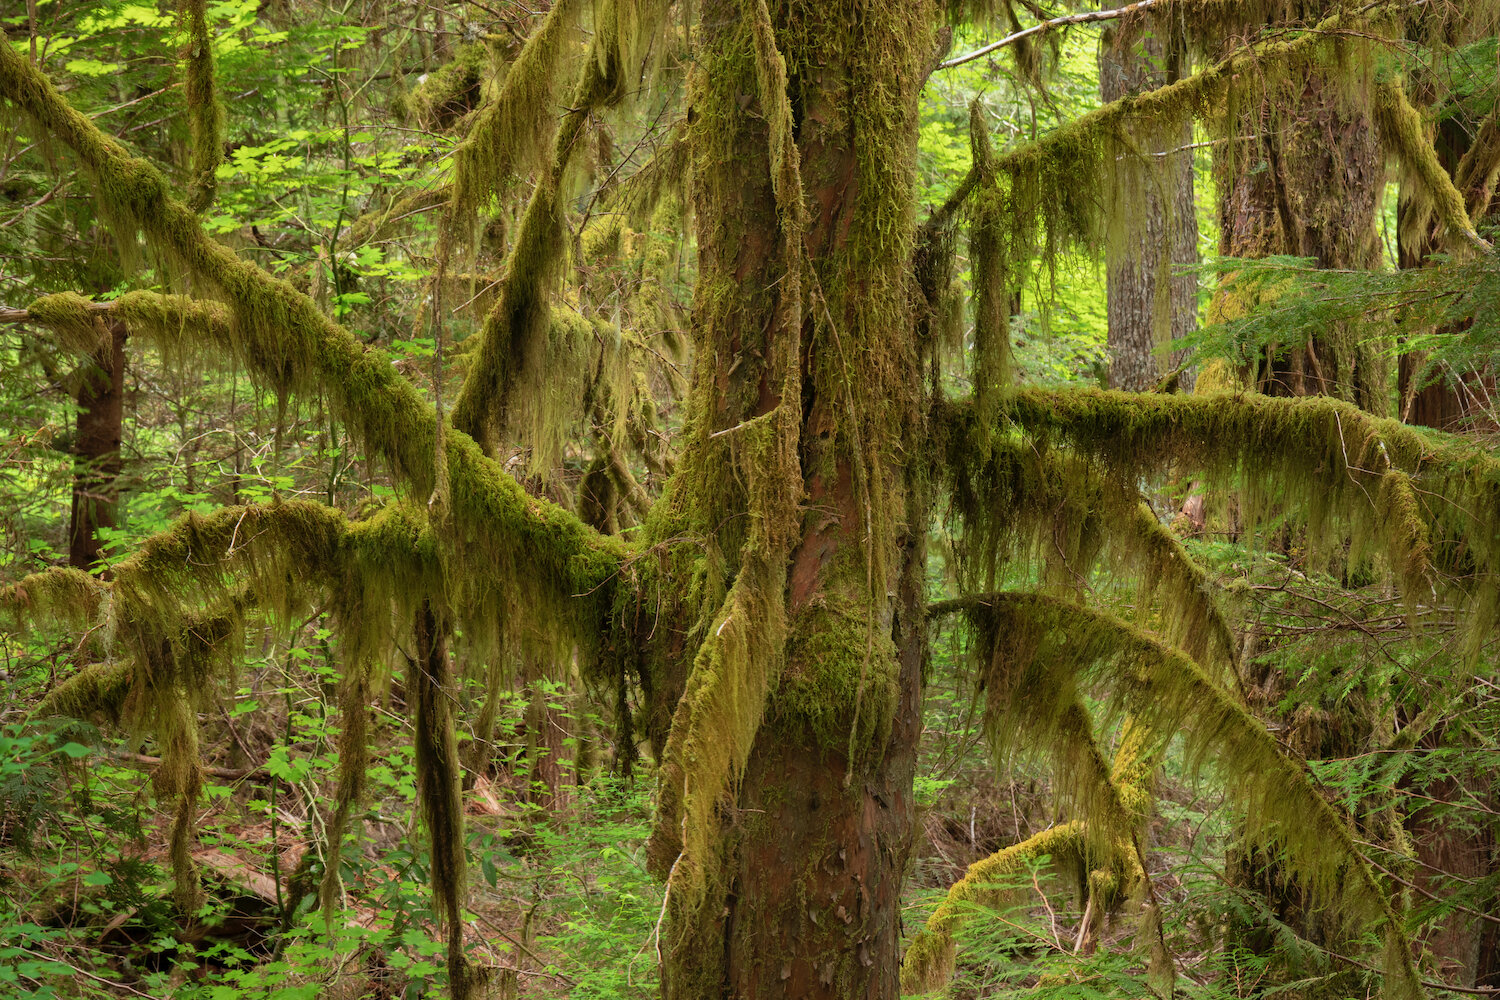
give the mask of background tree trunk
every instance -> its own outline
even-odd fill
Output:
[[[1221,255],[1254,259],[1282,253],[1315,259],[1319,267],[1360,270],[1373,268],[1381,258],[1375,218],[1384,179],[1384,161],[1368,114],[1340,98],[1337,81],[1316,72],[1280,85],[1284,89],[1240,122],[1240,136],[1215,151],[1220,188]],[[1385,366],[1375,346],[1356,342],[1354,330],[1332,330],[1304,345],[1281,351],[1273,344],[1252,372],[1257,390],[1278,396],[1327,395],[1350,401],[1372,413],[1390,413]],[[1222,292],[1214,312],[1227,319],[1241,314],[1254,303],[1232,302]]]
[[[117,527],[118,479],[122,466],[120,453],[123,419],[126,329],[123,323],[113,319],[104,324],[109,334],[109,345],[98,351],[78,374],[75,462],[69,532],[69,566],[87,570],[98,562],[102,547],[99,529]]]
[[[1198,263],[1192,151],[1193,126],[1190,120],[1164,141],[1147,141],[1141,145],[1142,154],[1153,154],[1144,162],[1128,157],[1115,164],[1116,204],[1138,200],[1140,204],[1124,204],[1125,231],[1110,243],[1107,267],[1107,303],[1110,388],[1131,391],[1148,391],[1181,362],[1182,352],[1167,355],[1158,351],[1168,343],[1188,335],[1197,327],[1197,276],[1189,270]],[[1101,97],[1106,103],[1172,83],[1180,76],[1178,46],[1129,21],[1102,36],[1099,53]],[[1178,385],[1190,391],[1193,378],[1186,372]]]

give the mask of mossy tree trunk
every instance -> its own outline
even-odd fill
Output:
[[[1320,72],[1277,84],[1273,96],[1240,121],[1240,136],[1215,152],[1220,194],[1221,255],[1254,259],[1279,254],[1314,258],[1324,268],[1363,270],[1376,266],[1381,253],[1374,220],[1384,179],[1384,161],[1369,114],[1341,96],[1339,81]],[[1359,343],[1355,330],[1332,330],[1301,345],[1280,351],[1274,344],[1252,372],[1257,390],[1282,396],[1330,395],[1382,416],[1390,410],[1385,370],[1377,345]],[[1219,316],[1232,319],[1254,304],[1221,301],[1214,307]]]
[[[1491,406],[1496,386],[1494,378],[1482,378],[1473,372],[1451,373],[1452,377],[1435,377],[1427,369],[1428,356],[1422,352],[1403,353],[1398,359],[1398,387],[1402,422],[1448,430],[1494,428],[1483,416]],[[1439,251],[1436,219],[1423,226],[1412,226],[1413,200],[1404,189],[1397,205],[1397,264],[1404,269],[1424,266],[1432,253]],[[1435,129],[1434,148],[1441,166],[1454,178],[1461,178],[1463,161],[1472,153],[1483,153],[1457,116],[1443,116]],[[1488,206],[1491,194],[1483,189],[1462,191],[1472,207],[1475,199]],[[1481,129],[1480,140],[1494,141],[1493,129]]]
[[[929,2],[788,0],[768,5],[776,47],[787,66],[785,88],[803,193],[804,239],[787,241],[786,176],[773,188],[773,174],[785,166],[757,70],[752,0],[708,0],[702,12],[701,58],[691,84],[690,124],[700,261],[692,328],[696,341],[690,444],[651,530],[662,537],[699,534],[712,557],[696,561],[694,595],[669,599],[644,671],[656,718],[683,693],[699,697],[710,662],[694,646],[713,642],[718,632],[699,625],[742,574],[762,573],[779,592],[761,596],[785,612],[773,666],[768,695],[741,774],[713,812],[718,831],[700,890],[684,891],[686,848],[668,811],[652,839],[652,865],[671,880],[664,938],[666,997],[897,997],[900,888],[914,819],[912,793],[923,649],[926,509],[921,388],[911,263],[916,228],[913,189],[918,94],[931,64],[936,10]],[[757,482],[774,473],[775,452],[753,428],[794,405],[803,492],[771,573],[755,568]],[[801,399],[784,400],[774,358],[794,345]],[[663,794],[678,781],[670,745]],[[714,622],[718,631],[733,625],[733,613]]]
[[[78,375],[76,433],[74,448],[75,463],[69,531],[69,565],[81,569],[91,569],[99,560],[102,548],[101,529],[117,527],[118,479],[121,469],[121,446],[123,427],[126,330],[124,322],[95,320],[107,329],[107,343],[84,364]]]
[[[1115,167],[1118,196],[1144,200],[1125,217],[1136,222],[1111,243],[1107,271],[1107,303],[1110,388],[1132,391],[1150,391],[1181,357],[1168,357],[1159,348],[1194,331],[1197,319],[1197,277],[1189,269],[1198,263],[1196,213],[1193,190],[1192,121],[1184,121],[1168,141],[1140,151],[1151,155],[1146,162],[1124,157]],[[1127,22],[1101,39],[1099,62],[1101,98],[1107,103],[1173,83],[1180,77],[1180,45]],[[1181,387],[1191,390],[1191,378]]]

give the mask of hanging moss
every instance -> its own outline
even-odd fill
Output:
[[[1056,594],[1081,592],[1098,566],[1108,565],[1117,576],[1137,584],[1136,606],[1168,640],[1221,676],[1238,684],[1236,637],[1216,598],[1211,581],[1144,502],[1134,482],[1105,471],[1060,450],[999,431],[977,450],[975,429],[955,430],[949,439],[946,468],[955,512],[961,518],[965,545],[958,569],[962,587],[972,592],[993,590],[1011,569],[1037,573],[1043,585]]]
[[[1011,376],[1010,320],[1019,278],[1008,270],[1003,256],[1008,204],[995,178],[992,153],[982,105],[977,97],[970,107],[970,135],[978,186],[970,235],[970,246],[974,300],[974,323],[973,378],[975,405],[980,426],[992,426],[999,402],[999,394],[1009,387]]]
[[[1246,819],[1248,835],[1255,843],[1283,845],[1292,870],[1317,898],[1333,905],[1344,920],[1381,930],[1387,941],[1386,996],[1416,999],[1422,995],[1404,929],[1391,907],[1392,894],[1363,859],[1351,821],[1324,798],[1304,764],[1287,756],[1265,727],[1220,691],[1189,658],[1111,616],[1040,594],[991,594],[972,604],[971,618],[981,646],[1008,675],[1020,671],[1061,672],[1108,685],[1110,702],[1149,731],[1157,745],[1180,733],[1191,766],[1212,762],[1232,800]]]
[[[369,704],[371,696],[370,669],[366,661],[346,658],[339,696],[340,730],[337,743],[338,757],[334,813],[328,822],[325,833],[325,867],[319,890],[319,900],[326,919],[331,922],[342,890],[342,866],[345,835],[349,832],[349,820],[353,811],[363,799],[369,758]]]
[[[218,94],[215,78],[215,60],[212,33],[208,24],[205,0],[182,0],[180,15],[187,25],[187,40],[181,55],[187,67],[185,94],[187,102],[192,150],[192,179],[189,203],[194,211],[202,212],[212,204],[217,188],[216,171],[223,161],[224,108]]]
[[[576,46],[577,21],[583,0],[560,0],[552,5],[535,34],[529,38],[507,72],[496,96],[479,110],[465,142],[455,151],[453,205],[456,219],[470,219],[484,203],[501,195],[521,171],[540,166],[555,115],[557,83],[571,61],[564,57]]]
[[[1351,405],[1328,399],[1287,399],[1235,394],[1172,396],[1026,389],[1008,401],[1008,417],[1044,441],[1063,443],[1101,461],[1111,474],[1123,478],[1175,470],[1203,472],[1211,489],[1235,488],[1249,523],[1294,502],[1307,519],[1309,536],[1327,544],[1352,536],[1356,556],[1378,540],[1385,560],[1415,592],[1425,593],[1436,584],[1468,607],[1465,626],[1470,655],[1495,621],[1497,606],[1496,568],[1500,566],[1500,464],[1457,437],[1414,429],[1392,420],[1373,418]],[[1409,494],[1397,478],[1386,483],[1387,499],[1381,501],[1382,477],[1390,470],[1406,473],[1413,485]]]
[[[1470,218],[1463,196],[1437,158],[1429,128],[1407,98],[1404,85],[1398,76],[1377,81],[1374,102],[1375,117],[1386,145],[1399,160],[1407,176],[1416,182],[1411,208],[1402,223],[1408,237],[1420,233],[1423,238],[1410,245],[1423,245],[1430,218],[1435,214],[1451,246],[1489,252],[1491,246],[1479,237]]]
[[[451,707],[453,678],[446,640],[446,627],[427,602],[415,614],[416,657],[408,661],[407,689],[414,696],[415,730],[415,765],[421,814],[430,840],[431,882],[447,937],[447,959],[450,993],[454,1000],[483,995],[484,974],[469,964],[463,950],[464,904],[467,885],[461,779]]]
[[[109,335],[100,319],[101,308],[75,292],[64,292],[42,297],[32,302],[27,308],[28,319],[46,326],[56,333],[64,349],[85,356],[91,356],[109,345]]]
[[[14,583],[0,588],[0,610],[7,611],[18,631],[26,622],[59,622],[80,629],[92,626],[102,609],[107,596],[107,589],[99,579],[81,570],[59,567],[51,567],[41,572],[29,575]]]

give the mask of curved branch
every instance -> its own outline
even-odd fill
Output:
[[[1260,842],[1285,845],[1290,865],[1317,897],[1338,903],[1342,912],[1364,924],[1382,928],[1386,941],[1387,996],[1410,998],[1423,995],[1406,934],[1391,904],[1393,891],[1384,885],[1359,850],[1350,818],[1320,794],[1319,785],[1303,763],[1286,755],[1266,728],[1220,690],[1189,657],[1108,614],[1036,593],[998,592],[973,605],[969,615],[994,663],[1008,673],[1034,669],[1070,672],[1080,681],[1091,680],[1108,685],[1111,701],[1161,739],[1182,735],[1190,763],[1212,762],[1225,776],[1225,788],[1246,817],[1248,834]]]
[[[1167,395],[1075,390],[1022,389],[1010,396],[1001,416],[1044,441],[1059,441],[1099,462],[1121,479],[1179,469],[1201,471],[1221,485],[1238,482],[1251,518],[1288,496],[1305,505],[1314,529],[1331,519],[1348,521],[1358,540],[1380,539],[1409,599],[1431,591],[1433,564],[1458,578],[1478,578],[1469,595],[1471,640],[1493,626],[1496,585],[1500,580],[1500,541],[1492,527],[1500,521],[1500,462],[1457,436],[1411,428],[1392,420],[1373,417],[1353,405],[1326,398],[1275,398],[1253,394]],[[960,426],[966,417],[961,406],[954,411]]]
[[[1042,564],[1049,587],[1078,590],[1108,545],[1112,564],[1137,582],[1140,606],[1161,605],[1165,638],[1198,661],[1216,667],[1239,685],[1237,647],[1234,631],[1213,596],[1210,579],[1145,503],[1133,480],[1106,474],[1076,455],[998,431],[985,438],[983,428],[955,427],[949,438],[948,468],[954,505],[963,522],[968,558],[978,564],[965,567],[964,585],[993,588],[1002,573],[1002,562],[1014,556]]]
[[[208,237],[191,210],[175,197],[165,179],[146,161],[133,157],[64,101],[43,74],[10,46],[0,46],[0,94],[75,152],[83,169],[94,178],[102,211],[115,221],[123,239],[142,229],[151,245],[180,269],[206,284],[227,307],[230,319],[225,336],[248,367],[276,388],[295,390],[325,389],[344,420],[359,430],[372,451],[386,458],[414,495],[428,496],[436,483],[436,419],[433,409],[393,367],[387,354],[361,345],[348,331],[324,316],[310,299]],[[467,436],[447,433],[444,437],[453,512],[470,536],[473,559],[503,571],[533,591],[541,583],[555,603],[572,596],[597,592],[613,578],[627,550],[621,542],[598,534],[566,511],[529,495]],[[167,328],[183,303],[160,295],[136,303],[167,308],[153,318]]]

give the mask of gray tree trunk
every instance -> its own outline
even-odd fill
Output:
[[[1192,332],[1197,326],[1197,276],[1189,270],[1198,263],[1196,221],[1193,181],[1192,125],[1189,121],[1167,134],[1135,137],[1146,160],[1127,157],[1116,164],[1114,197],[1125,221],[1110,242],[1107,267],[1108,344],[1110,357],[1109,387],[1132,391],[1150,390],[1182,361],[1182,352],[1168,353],[1165,345]],[[1099,53],[1101,97],[1106,102],[1163,86],[1177,76],[1165,41],[1144,28],[1125,24],[1105,35]],[[1185,372],[1178,385],[1191,389],[1191,374]]]

